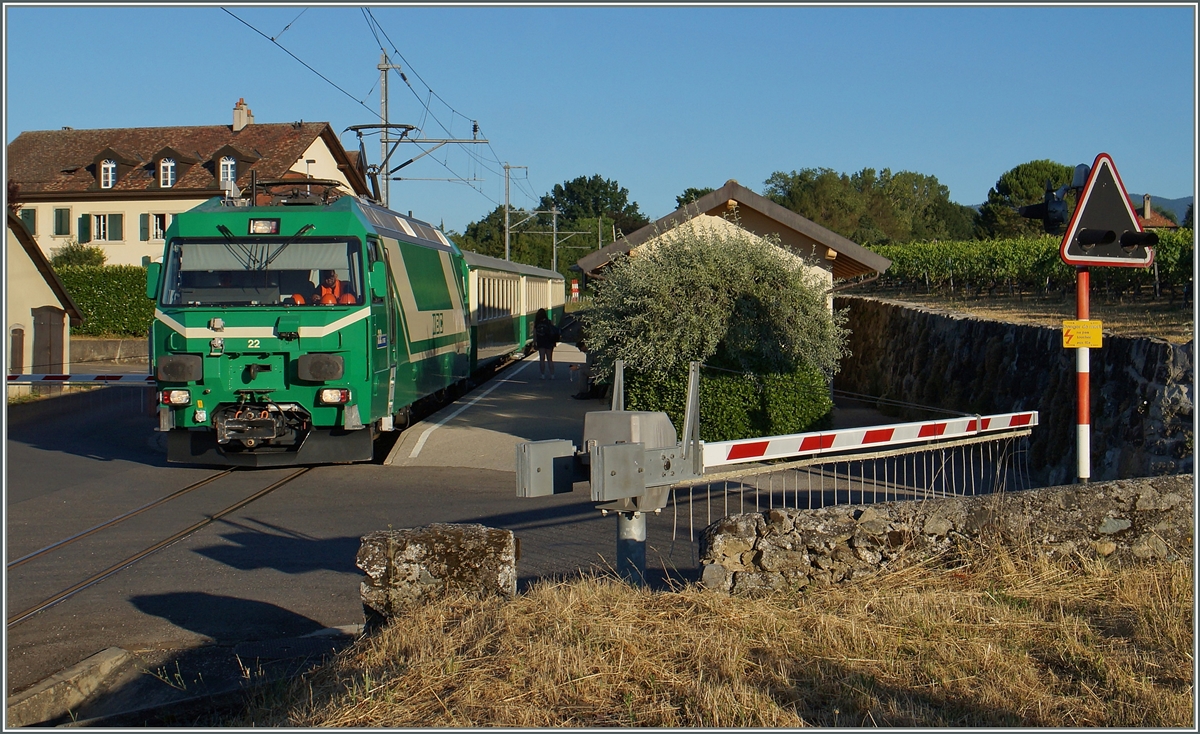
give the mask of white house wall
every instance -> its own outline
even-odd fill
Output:
[[[7,230],[7,266],[5,291],[8,323],[4,338],[5,368],[11,371],[11,335],[14,329],[22,329],[24,333],[23,350],[24,359],[20,371],[25,374],[32,373],[34,340],[33,327],[33,309],[50,306],[66,311],[64,306],[11,230]],[[70,343],[69,318],[64,317],[62,340],[64,347],[64,364],[70,363]]]
[[[306,151],[292,166],[290,170],[302,175],[307,174],[314,178],[326,179],[339,181],[347,192],[353,192],[353,188],[344,173],[338,168],[338,164],[331,151],[319,135]],[[306,166],[305,160],[314,160],[315,162]]]
[[[104,200],[22,203],[22,211],[36,210],[36,232],[33,237],[48,260],[52,258],[56,250],[71,242],[78,242],[78,227],[80,215],[123,214],[123,237],[119,240],[96,240],[94,224],[92,228],[92,240],[84,244],[100,247],[106,254],[107,265],[141,265],[145,256],[152,261],[161,260],[165,243],[163,239],[140,240],[140,218],[142,214],[167,214],[167,226],[174,215],[191,209],[207,200],[206,198],[172,200]],[[68,235],[53,235],[54,209],[66,208],[70,210]],[[153,238],[153,230],[148,234]]]

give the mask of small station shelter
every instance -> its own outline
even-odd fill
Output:
[[[723,186],[623,238],[580,259],[572,268],[581,271],[585,278],[603,279],[605,268],[617,259],[669,237],[672,230],[682,227],[717,229],[738,227],[760,237],[775,234],[782,247],[791,253],[806,258],[826,280],[830,294],[839,288],[835,283],[867,276],[876,277],[890,267],[891,261],[750,190],[731,179]]]
[[[84,319],[41,249],[22,223],[21,219],[10,211],[7,216],[7,266],[5,288],[8,339],[6,352],[7,374],[62,374],[70,360],[70,326],[80,326]]]

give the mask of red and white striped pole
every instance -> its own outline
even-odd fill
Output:
[[[1077,397],[1077,467],[1079,483],[1088,484],[1090,477],[1090,390],[1089,347],[1078,347],[1076,351]],[[1082,266],[1077,268],[1076,307],[1078,320],[1089,320],[1090,273],[1088,267]]]

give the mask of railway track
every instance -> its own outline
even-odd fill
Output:
[[[10,629],[33,616],[126,569],[160,550],[184,539],[205,527],[265,496],[310,471],[313,467],[301,467],[284,478],[256,491],[186,527],[148,545],[78,582],[66,587],[35,604],[8,617],[5,625]],[[231,468],[216,472],[196,482],[74,534],[51,543],[8,562],[5,569],[11,572],[85,540],[96,536],[236,473],[242,475],[254,469]],[[499,360],[474,374],[470,383],[459,390],[447,391],[424,400],[413,406],[410,425],[453,403],[457,399],[488,382],[514,363],[513,359]],[[383,433],[377,438],[374,463],[382,463],[405,430]]]
[[[314,467],[302,467],[265,487],[261,488],[192,524],[142,548],[100,571],[51,595],[39,602],[7,618],[6,627],[10,629],[37,614],[106,579],[236,511],[243,508],[311,471]],[[212,475],[163,497],[71,536],[57,541],[8,563],[7,569],[12,570],[101,532],[119,525],[152,509],[162,506],[191,492],[236,472],[240,474],[248,470],[229,469]]]

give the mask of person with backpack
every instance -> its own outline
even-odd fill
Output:
[[[555,372],[553,358],[553,351],[560,338],[560,331],[549,318],[545,308],[540,308],[535,316],[534,329],[534,345],[539,354],[540,379],[545,380],[547,363],[549,367],[549,379],[553,380]]]

